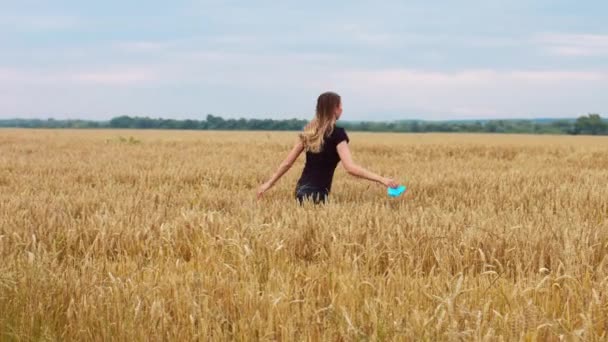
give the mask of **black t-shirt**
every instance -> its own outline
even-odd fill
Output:
[[[307,185],[313,187],[330,191],[334,172],[337,165],[340,160],[337,150],[337,145],[343,141],[349,142],[349,139],[344,128],[338,127],[334,127],[333,131],[330,136],[326,137],[319,153],[315,153],[308,151],[306,153],[306,160],[302,175],[298,182],[298,186]]]

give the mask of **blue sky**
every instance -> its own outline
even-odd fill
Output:
[[[331,89],[343,95],[345,120],[441,119],[573,117],[593,111],[608,116],[608,1],[517,0],[451,1],[428,3],[424,1],[193,1],[64,1],[0,1],[0,118],[79,118],[104,120],[121,114],[171,118],[204,118],[208,112],[226,117],[271,118],[311,118],[317,95]]]

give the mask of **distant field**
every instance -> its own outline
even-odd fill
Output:
[[[308,341],[393,340],[608,340],[608,137],[440,134],[350,134],[354,160],[373,171],[402,180],[410,189],[404,198],[389,199],[381,187],[352,178],[338,166],[329,206],[298,208],[293,199],[294,186],[303,166],[303,157],[261,202],[255,200],[255,188],[275,170],[295,141],[296,133],[252,132],[89,130],[34,130],[0,129],[0,340],[163,340],[174,341],[257,340]]]

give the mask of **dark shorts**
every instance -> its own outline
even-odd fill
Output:
[[[295,192],[295,196],[299,203],[302,204],[306,201],[310,201],[315,204],[326,203],[328,199],[329,190],[307,185],[298,185]]]

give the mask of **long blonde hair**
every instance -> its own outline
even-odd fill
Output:
[[[315,153],[319,153],[322,149],[325,138],[329,136],[333,131],[336,120],[336,108],[338,108],[341,102],[341,99],[339,95],[333,92],[325,92],[318,97],[315,118],[307,125],[299,136],[306,150]]]

